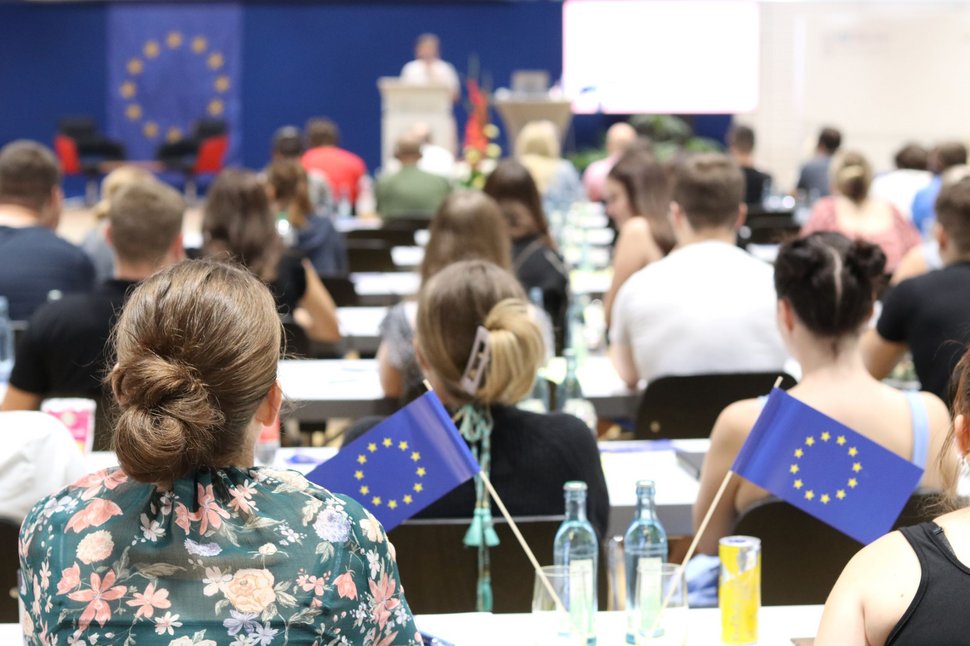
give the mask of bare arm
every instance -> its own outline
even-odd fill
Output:
[[[868,329],[864,334],[860,343],[860,347],[866,367],[872,376],[879,380],[888,376],[907,350],[907,344],[887,341],[880,335],[876,329]]]
[[[341,339],[336,306],[313,267],[305,258],[302,262],[306,277],[306,289],[298,305],[307,313],[307,318],[298,317],[298,321],[304,326],[310,339],[315,341],[333,343]]]
[[[400,371],[394,366],[389,357],[389,353],[387,341],[382,341],[379,346],[376,357],[378,364],[380,382],[383,392],[386,397],[400,397],[403,393],[403,379]]]
[[[891,285],[897,284],[907,279],[926,273],[929,269],[927,263],[923,246],[919,245],[908,250],[897,266],[890,280]]]
[[[628,278],[651,262],[661,258],[663,254],[650,235],[649,225],[644,218],[636,217],[629,220],[621,229],[616,245],[613,262],[613,274],[610,288],[604,298],[604,307],[607,327],[611,321],[613,303],[617,293],[620,288]]]
[[[614,343],[610,345],[609,352],[611,360],[616,371],[622,380],[631,388],[636,388],[639,382],[639,378],[633,358],[632,350],[631,346]]]
[[[698,530],[725,476],[729,471],[761,408],[757,400],[745,400],[728,406],[719,416],[711,433],[711,445],[703,464],[698,495],[692,511],[694,531]],[[741,484],[740,477],[734,476],[729,483],[698,545],[698,553],[717,554],[719,539],[730,534],[737,517],[735,500]]]
[[[10,384],[8,384],[4,399],[0,407],[0,411],[37,410],[39,409],[42,399],[41,395],[22,390]]]

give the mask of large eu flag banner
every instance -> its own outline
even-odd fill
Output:
[[[889,531],[918,484],[923,469],[778,389],[773,389],[758,420],[736,459],[732,471],[862,543],[868,543]]]
[[[112,3],[109,8],[108,31],[108,118],[107,129],[111,136],[124,142],[130,159],[154,159],[159,145],[189,136],[195,123],[202,119],[223,119],[228,127],[230,148],[225,162],[233,164],[240,149],[240,102],[242,13],[238,4],[180,4]]]
[[[306,475],[307,479],[335,492],[354,498],[374,515],[388,531],[477,474],[480,468],[439,399],[433,392],[427,392],[346,446],[335,456]]]

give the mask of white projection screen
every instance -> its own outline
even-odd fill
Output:
[[[748,112],[757,108],[759,91],[759,14],[755,1],[677,0],[565,0],[563,11],[563,89],[573,101],[573,112],[581,114],[598,113],[727,113]]]

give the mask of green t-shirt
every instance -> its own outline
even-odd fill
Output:
[[[376,186],[376,211],[384,218],[407,217],[432,217],[451,189],[450,183],[444,178],[409,165],[394,174],[381,177]]]

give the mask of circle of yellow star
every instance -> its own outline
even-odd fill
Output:
[[[230,80],[228,76],[223,75],[217,78],[214,83],[214,87],[216,91],[221,93],[225,92],[229,89],[230,85]]]
[[[820,437],[824,441],[828,442],[831,436],[830,433],[826,431],[822,433]]]
[[[143,52],[146,58],[150,59],[154,59],[159,55],[160,51],[160,46],[158,42],[153,40],[148,40],[145,44],[143,48]]]
[[[361,486],[359,490],[362,495],[368,495],[370,490],[368,486],[364,485],[365,486]]]
[[[125,114],[128,119],[132,121],[136,121],[142,117],[142,111],[140,105],[136,104],[131,104],[126,107]]]
[[[794,454],[796,458],[800,458],[804,456],[804,451],[800,448],[799,448],[795,450]]]
[[[142,72],[144,68],[144,64],[140,59],[136,58],[131,58],[126,65],[127,73],[133,76],[136,76]]]
[[[172,31],[168,34],[166,38],[166,43],[169,48],[174,49],[178,48],[182,45],[183,41],[183,37],[181,33]]]
[[[396,500],[391,499],[393,500],[388,501],[387,506],[391,509],[396,509],[398,505],[396,501]]]
[[[420,453],[418,452],[412,452],[411,456],[411,460],[416,462],[420,460],[421,458]]]
[[[408,449],[408,444],[406,441],[403,441],[399,442],[398,447],[400,450],[405,451]]]
[[[357,461],[360,464],[365,464],[367,461],[367,457],[363,454],[359,454]]]
[[[820,498],[820,500],[823,504],[827,504],[830,500],[831,499],[829,495],[827,494],[822,494]]]
[[[385,438],[382,443],[384,447],[390,448],[391,447],[393,443],[391,439],[389,438]]]
[[[208,46],[207,39],[202,36],[197,36],[192,39],[191,46],[192,50],[197,54],[201,54],[206,50]]]
[[[376,443],[368,443],[367,450],[372,453],[377,451],[377,447]]]
[[[416,473],[419,477],[422,477],[426,475],[426,471],[424,467],[421,467],[417,468]]]
[[[854,447],[850,447],[848,450],[848,454],[850,457],[854,457],[858,454],[858,450]]]
[[[811,500],[816,496],[812,490],[809,490],[804,493],[806,499]]]
[[[799,472],[799,468],[797,464],[792,464],[790,467],[790,471],[792,474],[796,474]]]
[[[375,506],[380,506],[381,504],[381,498],[378,496],[376,496],[371,499],[372,504]]]
[[[119,92],[122,97],[126,99],[129,99],[135,96],[136,92],[136,88],[135,84],[131,81],[125,81],[120,87]]]
[[[857,473],[862,470],[862,466],[860,463],[856,462],[852,464],[852,470]]]
[[[803,485],[803,481],[800,479],[796,479],[793,486],[797,489],[801,489]]]
[[[403,496],[403,502],[406,504],[411,504],[413,500],[412,496],[408,494]]]
[[[222,54],[218,52],[213,52],[207,59],[207,64],[209,68],[213,70],[217,70],[223,67],[224,63],[224,58]]]
[[[810,447],[814,445],[815,441],[813,436],[808,436],[805,441],[805,444]]]
[[[207,110],[210,115],[215,116],[219,116],[223,113],[224,109],[224,105],[222,101],[218,99],[214,99],[209,102]]]
[[[845,490],[840,489],[836,491],[836,497],[840,500],[844,499],[846,496]]]
[[[856,478],[850,478],[848,481],[848,485],[851,489],[856,487],[858,483]]]
[[[182,133],[181,129],[175,126],[171,126],[167,131],[166,136],[166,141],[171,142],[179,141],[182,137]]]
[[[414,491],[419,493],[423,491],[423,486],[421,483],[418,483],[414,484],[413,489]]]
[[[144,124],[143,129],[143,133],[145,137],[152,139],[158,136],[159,132],[159,128],[157,124],[153,121],[149,121]]]
[[[360,470],[356,470],[354,475],[355,479],[360,480],[364,479],[364,472]]]
[[[845,444],[847,440],[846,440],[845,436],[839,435],[836,440],[837,444],[841,446]]]

